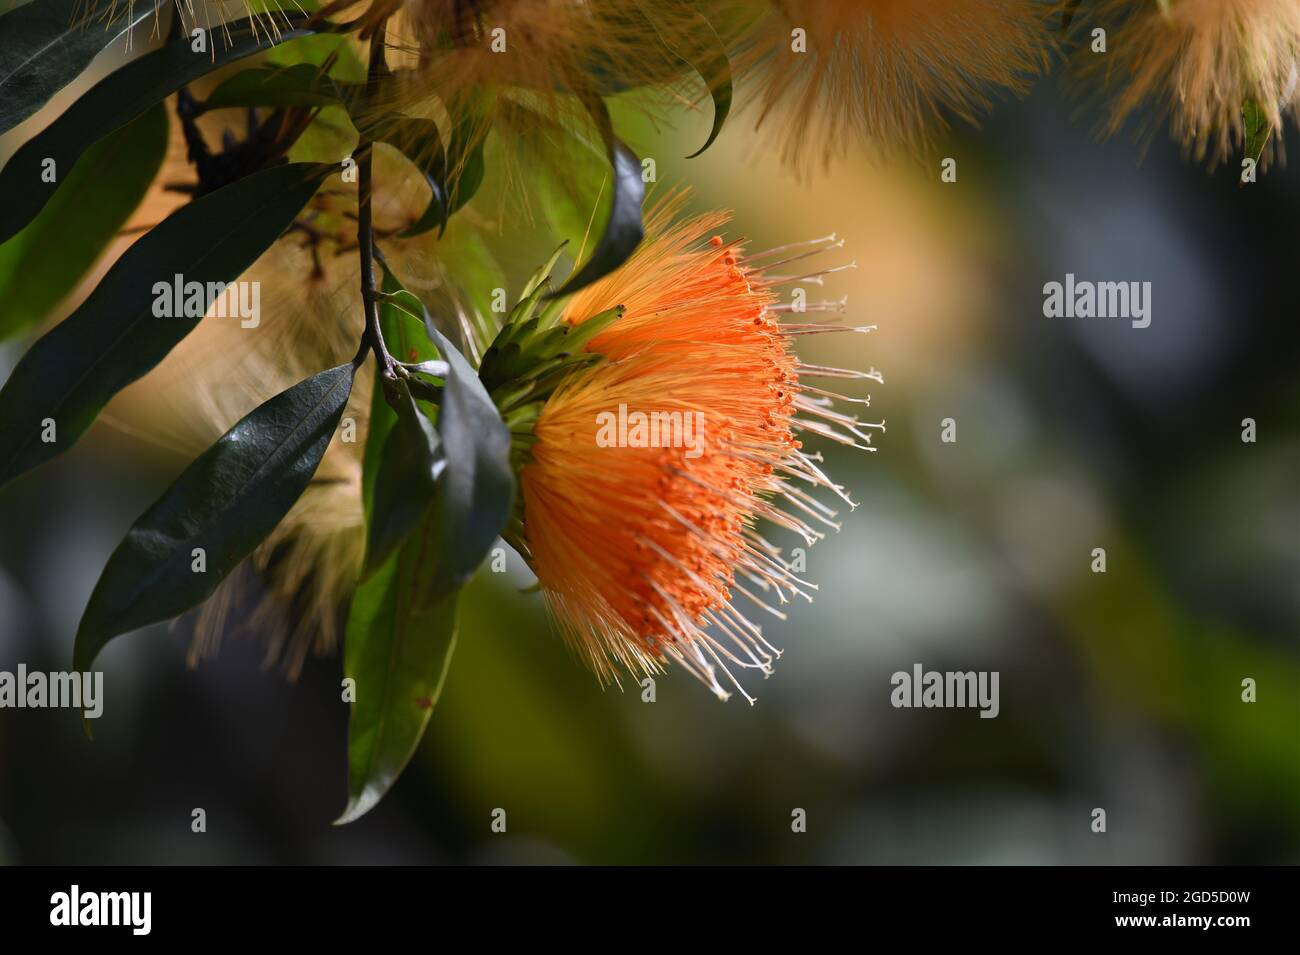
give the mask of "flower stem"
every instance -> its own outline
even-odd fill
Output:
[[[362,301],[365,312],[366,326],[354,364],[359,365],[364,359],[367,348],[374,351],[382,376],[387,379],[395,379],[394,362],[385,345],[379,319],[379,296],[376,289],[374,260],[375,251],[372,211],[373,171],[373,142],[363,134],[356,151],[358,167],[358,199],[357,232],[360,261]],[[381,23],[370,38],[368,81],[369,90],[372,94],[387,71],[385,55],[386,23]]]

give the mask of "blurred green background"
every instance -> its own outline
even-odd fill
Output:
[[[102,657],[108,702],[92,744],[68,711],[0,710],[0,858],[13,863],[1294,863],[1300,860],[1300,334],[1296,277],[1300,176],[1281,165],[1244,188],[1231,167],[1209,174],[1164,140],[1097,142],[1057,80],[1045,79],[1026,101],[1004,104],[983,127],[944,136],[937,154],[958,159],[958,182],[941,184],[937,163],[898,166],[851,155],[807,183],[782,170],[741,115],[702,158],[685,161],[707,133],[708,107],[666,131],[619,109],[619,131],[658,167],[658,190],[690,184],[693,207],[734,209],[733,229],[759,249],[837,232],[857,269],[832,276],[810,298],[849,296],[849,316],[878,332],[802,339],[811,361],[881,370],[866,418],[888,421],[875,454],[827,448],[828,468],[861,505],[807,557],[818,600],[764,633],[786,653],[754,706],[720,702],[678,670],[660,679],[653,705],[636,688],[602,690],[563,648],[514,554],[508,578],[482,573],[465,600],[460,645],[425,742],[389,798],[357,824],[329,826],[344,804],[346,708],[339,700],[340,660],[312,659],[296,685],[262,669],[255,641],[228,639],[218,661],[187,670],[188,621],[115,641]],[[67,667],[77,618],[107,556],[133,519],[184,465],[103,427],[69,454],[0,492],[0,669]],[[918,663],[929,669],[1000,671],[1001,714],[891,708],[890,675]],[[1153,324],[1042,317],[1042,285],[1065,277],[1152,282]],[[512,291],[551,248],[543,215],[489,239]],[[8,373],[23,346],[0,344],[0,371]],[[1107,573],[1091,573],[1092,548],[1107,549]],[[940,442],[940,421],[957,420],[957,443]],[[1257,420],[1258,442],[1241,442],[1242,418]],[[207,833],[190,832],[194,807],[207,810]],[[1107,810],[1107,833],[1090,831],[1093,808]],[[507,810],[508,832],[490,831],[493,809]],[[1257,681],[1258,702],[1241,702],[1242,679]],[[807,833],[791,832],[793,809],[807,810]]]

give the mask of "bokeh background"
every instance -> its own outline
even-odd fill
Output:
[[[643,703],[637,685],[605,690],[565,651],[515,554],[508,575],[481,574],[469,591],[450,677],[421,749],[388,799],[355,825],[330,827],[345,801],[346,706],[339,701],[340,659],[311,659],[296,684],[264,669],[256,639],[227,639],[218,660],[187,669],[188,620],[117,640],[102,656],[108,704],[91,743],[69,711],[0,710],[0,858],[9,863],[1294,863],[1300,860],[1300,249],[1300,142],[1285,143],[1294,160],[1241,187],[1234,167],[1210,172],[1185,160],[1162,135],[1097,142],[1096,120],[1063,80],[1048,76],[1025,101],[1005,102],[981,127],[942,135],[934,161],[905,165],[852,154],[806,182],[784,170],[741,115],[700,159],[682,160],[706,135],[708,112],[674,114],[675,129],[618,110],[620,132],[658,167],[659,190],[689,184],[694,208],[732,208],[735,229],[759,249],[836,232],[857,269],[832,276],[811,298],[848,296],[852,321],[879,325],[873,334],[803,339],[814,361],[881,370],[866,416],[888,422],[875,454],[828,447],[828,467],[861,505],[807,559],[819,596],[764,632],[786,652],[753,708],[737,698],[723,705],[681,671],[659,678],[656,703]],[[0,491],[0,669],[66,669],[79,614],[108,555],[132,521],[186,464],[106,425],[54,463]],[[1001,715],[984,721],[972,710],[894,710],[889,676],[918,662],[928,669],[1000,671]],[[1043,317],[1042,286],[1070,272],[1084,279],[1152,282],[1153,323]],[[514,292],[551,247],[542,215],[489,238]],[[0,372],[8,373],[23,343],[0,344]],[[941,156],[957,158],[958,182],[940,183]],[[1107,573],[1091,573],[1092,548],[1107,549]],[[940,442],[941,420],[957,420],[957,443]],[[506,809],[508,833],[491,833],[491,812]],[[193,808],[206,809],[207,833],[190,832]],[[1093,808],[1107,810],[1106,833],[1090,831]],[[793,809],[807,810],[807,833],[791,832]],[[1240,440],[1244,417],[1257,421],[1257,442]],[[1258,702],[1240,700],[1245,677],[1257,682]],[[503,192],[490,181],[477,205]]]

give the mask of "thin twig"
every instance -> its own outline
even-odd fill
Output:
[[[354,364],[359,366],[364,359],[367,349],[373,350],[384,378],[395,379],[394,361],[385,345],[380,324],[374,265],[375,250],[372,211],[373,173],[373,142],[363,137],[356,150],[358,166],[358,224],[357,235],[360,260],[362,300],[366,318],[366,326]],[[380,23],[370,40],[368,79],[369,92],[373,92],[380,79],[387,71],[385,56],[386,23]]]

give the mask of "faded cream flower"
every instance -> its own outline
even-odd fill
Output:
[[[1101,26],[1107,30],[1107,53],[1095,55],[1087,46],[1079,53],[1083,74],[1101,83],[1109,100],[1110,114],[1104,130],[1112,135],[1144,107],[1152,107],[1162,119],[1167,116],[1171,133],[1199,161],[1208,158],[1214,165],[1243,150],[1248,134],[1242,111],[1256,108],[1273,131],[1266,155],[1281,147],[1280,131],[1287,116],[1294,122],[1300,115],[1297,71],[1300,66],[1300,1],[1283,0],[1100,0],[1083,8],[1086,27]]]
[[[564,130],[601,144],[594,121],[601,97],[635,90],[639,108],[658,117],[667,113],[669,104],[687,103],[699,80],[691,68],[718,54],[719,37],[702,31],[702,21],[692,12],[696,4],[631,0],[405,0],[387,27],[388,61],[393,70],[391,81],[379,93],[379,103],[386,108],[436,119],[446,127],[454,181],[460,175],[458,165],[498,127],[508,148],[498,150],[495,161],[506,166],[505,177],[513,181],[526,164],[541,167],[547,179],[566,180],[575,175],[571,152],[576,143]],[[519,190],[515,200],[525,200],[527,190]]]
[[[545,91],[567,90],[581,77],[600,93],[616,92],[630,86],[669,81],[687,68],[673,50],[685,52],[698,42],[685,27],[681,8],[632,0],[406,0],[401,11],[417,47],[424,75],[436,93],[457,100],[466,90],[486,86],[512,86]]]
[[[757,125],[770,131],[787,163],[802,171],[843,151],[852,142],[861,138],[879,153],[925,154],[950,115],[972,123],[991,106],[996,92],[1025,93],[1032,77],[1046,70],[1052,42],[1044,4],[1033,0],[786,0],[773,4],[741,35],[735,58],[739,75],[757,73]],[[741,3],[740,10],[752,10],[754,5]]]

